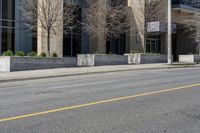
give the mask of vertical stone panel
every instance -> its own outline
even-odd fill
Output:
[[[98,32],[97,30],[97,36],[95,37],[94,38],[91,34],[90,37],[90,41],[89,39],[90,45],[90,53],[94,53],[97,52],[102,53],[106,53],[106,43],[105,34],[101,32]],[[99,28],[103,28],[105,27],[106,15],[104,14],[99,13],[99,16],[96,21],[98,23],[99,27]],[[102,0],[106,3],[104,4],[108,4],[106,2],[106,0]],[[99,8],[101,8],[100,6]],[[102,32],[102,29],[101,30]]]
[[[132,14],[133,12],[134,20],[132,24],[131,22],[130,35],[130,51],[135,51],[144,52],[145,50],[144,34],[145,32],[145,0],[128,0],[128,5],[132,10]]]
[[[50,40],[50,52],[51,54],[55,53],[60,57],[64,56],[63,55],[63,5],[62,7],[61,5],[60,11],[58,15],[59,15],[55,24],[56,25],[60,25],[55,27],[57,28],[54,28],[54,31],[51,31]],[[38,30],[37,34],[38,40],[37,39],[38,43],[37,41],[38,49],[38,54],[42,53],[43,52],[47,53],[48,49],[47,51],[47,34],[46,30],[45,30],[39,26],[38,25]],[[62,2],[62,6],[63,4],[63,0],[59,0]],[[37,1],[40,3],[41,1],[42,0]]]

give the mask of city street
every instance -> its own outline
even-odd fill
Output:
[[[62,77],[54,78],[0,83],[0,133],[200,133],[200,70],[198,66],[194,68],[183,68],[143,70],[136,70],[105,73],[99,73],[86,75]]]

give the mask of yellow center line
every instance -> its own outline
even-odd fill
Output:
[[[189,85],[173,88],[157,91],[156,91],[145,93],[133,95],[121,97],[105,100],[83,104],[73,106],[69,106],[61,108],[54,109],[45,111],[39,112],[23,115],[17,116],[6,118],[0,119],[0,122],[3,122],[16,120],[30,117],[43,115],[47,114],[52,113],[63,111],[77,109],[77,108],[86,107],[94,105],[102,104],[106,103],[110,103],[112,102],[126,100],[135,98],[145,96],[156,94],[167,92],[179,90],[186,89],[194,87],[196,87],[200,86],[200,84],[191,84],[193,85]]]

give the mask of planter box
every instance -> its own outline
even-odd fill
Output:
[[[186,63],[196,63],[200,62],[200,55],[179,55],[179,62]]]
[[[126,54],[124,55],[128,56],[128,64],[141,64],[156,63],[167,63],[167,55],[163,54],[142,54],[138,53],[140,54]]]
[[[108,54],[110,55],[98,54],[81,54],[77,57],[78,62],[78,66],[96,66],[111,65],[119,65],[128,64],[128,56],[120,55],[116,55],[112,54],[114,55]]]
[[[77,59],[75,57],[57,58],[46,58],[28,57],[14,57],[0,56],[0,71],[8,72],[13,71],[33,70],[40,69],[46,69],[57,68],[68,67],[77,66]]]

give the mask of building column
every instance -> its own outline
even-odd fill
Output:
[[[131,24],[130,31],[130,39],[129,37],[130,42],[129,53],[130,51],[145,52],[145,34],[145,4],[145,0],[128,0],[128,6],[131,8],[133,16],[134,16],[133,20]]]
[[[96,21],[98,25],[98,29],[102,32],[98,32],[97,30],[97,33],[95,37],[94,38],[91,34],[89,39],[90,41],[90,53],[106,53],[106,43],[107,41],[105,37],[106,36],[104,32],[104,28],[106,24],[105,21],[106,23],[106,15],[104,14],[99,13],[99,18],[98,16]],[[103,6],[107,6],[105,5],[108,4],[106,0],[102,1],[106,3],[103,4]],[[98,7],[101,8],[103,7]]]
[[[59,25],[60,26],[56,26],[53,30],[55,31],[51,31],[50,38],[50,54],[56,53],[58,56],[59,57],[63,57],[63,6],[60,6],[60,11],[58,15],[57,20],[55,24],[55,25]],[[40,26],[40,21],[37,22],[39,23],[37,29],[38,29],[37,32],[37,44],[38,54],[41,54],[43,52],[48,53],[47,46],[47,31],[45,30],[41,27]],[[63,5],[63,0],[60,0],[62,5]],[[40,0],[37,2],[39,3],[42,1]]]
[[[0,55],[2,52],[2,0],[0,0]]]

